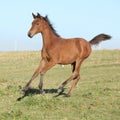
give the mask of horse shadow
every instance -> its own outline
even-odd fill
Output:
[[[34,95],[41,94],[39,90],[40,89],[30,88],[24,93],[26,94],[22,94],[24,95],[16,99],[16,101],[20,101],[25,98],[25,97]],[[57,89],[44,89],[44,93],[45,92],[44,94],[51,94],[57,93]],[[65,95],[65,93],[61,93],[63,94],[58,94],[53,97],[57,97],[61,95]]]

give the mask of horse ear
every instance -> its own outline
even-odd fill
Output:
[[[37,17],[41,18],[40,17],[42,16],[38,13],[37,12]]]
[[[36,14],[35,16],[33,12],[32,15],[35,20],[36,16]]]
[[[46,14],[45,19],[48,19],[48,15],[47,16]]]
[[[48,16],[47,14],[44,18],[46,21],[49,21]]]

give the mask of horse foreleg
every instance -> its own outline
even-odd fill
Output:
[[[39,90],[41,94],[45,93],[43,89],[43,79],[44,75],[41,75],[40,78],[40,82],[38,86],[39,88]]]
[[[46,60],[42,59],[38,67],[35,71],[33,75],[29,81],[23,89],[24,90],[22,90],[24,94],[28,89],[32,81],[38,76],[40,72],[42,67],[45,66],[46,62]]]
[[[37,69],[35,71],[32,77],[22,90],[23,93],[25,94],[25,93],[28,89],[32,81],[39,75],[40,71],[40,64]]]
[[[40,82],[38,86],[40,91],[40,93],[44,93],[43,88],[43,78],[45,73],[52,67],[57,63],[53,63],[55,62],[51,60],[52,61],[50,61],[43,67],[42,68],[40,72]]]

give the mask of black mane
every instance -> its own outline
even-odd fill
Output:
[[[48,16],[46,16],[42,18],[47,22],[54,34],[58,37],[60,37],[60,36],[56,31],[48,18]]]

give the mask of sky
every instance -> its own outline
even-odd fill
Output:
[[[64,38],[72,38],[77,37],[84,38],[89,41],[90,40],[97,35],[101,33],[103,33],[108,34],[112,36],[112,39],[101,43],[97,48],[98,49],[120,49],[120,0],[19,0],[21,1],[13,0],[3,0],[0,4],[0,51],[28,51],[41,50],[42,46],[42,38],[41,34],[38,34],[32,38],[32,39],[27,36],[27,34],[31,26],[31,24],[33,20],[32,13],[37,14],[38,11],[42,16],[44,16],[48,15],[49,18],[54,27],[59,35]]]

